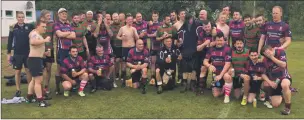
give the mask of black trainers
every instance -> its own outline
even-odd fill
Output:
[[[61,93],[60,89],[56,89],[58,90],[55,90],[55,94],[58,95],[62,95],[62,91]]]
[[[161,94],[162,92],[162,86],[158,86],[157,94]]]
[[[35,103],[36,101],[37,100],[33,97],[29,99],[26,98],[25,101],[27,103]]]
[[[41,107],[47,107],[51,105],[45,101],[42,101],[38,103],[38,106]]]
[[[204,90],[201,88],[197,88],[196,95],[199,96],[203,94],[204,94]]]
[[[45,99],[43,100],[51,100],[53,98],[49,95],[51,94],[45,94],[43,98]]]
[[[19,90],[17,90],[15,94],[15,97],[20,97],[21,95],[21,91]]]
[[[282,111],[281,110],[281,114],[284,115],[289,115],[291,111],[290,109],[286,108]]]
[[[93,93],[97,91],[97,89],[96,88],[92,88],[90,92]]]

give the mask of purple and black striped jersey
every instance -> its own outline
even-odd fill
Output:
[[[271,21],[273,22],[268,22],[263,25],[260,30],[262,35],[265,35],[265,45],[269,45],[273,47],[281,47],[280,38],[285,37],[292,37],[291,32],[289,26],[289,25],[284,22],[278,22],[278,23]]]
[[[233,38],[231,39],[235,41],[237,39],[243,39],[244,33],[245,24],[242,20],[240,21],[233,21],[235,20],[229,22],[229,32],[231,38]]]
[[[148,25],[148,32],[146,33],[151,34],[155,34],[153,33],[157,32],[158,28],[163,24],[161,22],[157,22],[155,23],[151,24],[153,25]],[[161,48],[161,41],[156,41],[156,37],[150,37],[151,44],[150,42],[151,45],[151,49],[154,50],[160,50]]]
[[[97,43],[103,46],[104,50],[104,54],[107,55],[111,54],[112,52],[112,50],[110,40],[110,35],[109,35],[107,30],[104,28],[105,29],[101,29],[99,32],[97,39]]]
[[[96,56],[92,56],[89,61],[88,64],[88,68],[95,69],[93,70],[98,70],[100,68],[103,70],[108,70],[113,64],[109,55],[105,55],[101,56],[95,55]]]
[[[282,79],[287,78],[291,78],[291,77],[288,72],[287,67],[283,68],[279,66],[270,59],[265,57],[264,60],[264,64],[266,65],[266,69],[268,74],[269,79],[274,81],[278,78],[282,80]],[[287,60],[285,51],[282,49],[275,49],[275,53],[274,57],[281,61],[286,62],[287,65]]]
[[[206,41],[209,40],[211,42],[213,42],[214,41],[212,36],[210,32],[210,34],[208,34],[203,30],[203,26],[198,26],[200,27],[197,27],[196,33],[198,37],[197,45],[201,45],[202,44]],[[222,31],[220,29],[216,29],[217,34],[218,33]]]
[[[60,30],[62,32],[66,32],[70,31],[71,32],[75,32],[73,28],[70,24],[71,23],[62,23],[61,21],[57,21],[59,22],[56,22],[54,28],[54,30],[55,34],[57,30]],[[71,45],[72,47],[72,39],[65,38],[61,37],[58,37],[57,44],[59,46],[56,46],[60,49],[68,50]]]
[[[60,72],[61,74],[65,74],[69,75],[72,71],[72,69],[75,69],[76,72],[78,72],[82,70],[82,69],[86,69],[87,65],[86,64],[81,56],[77,56],[77,59],[76,57],[74,62],[71,58],[72,57],[68,57],[63,60],[63,64],[61,65]]]
[[[148,25],[146,21],[142,20],[143,21],[139,23],[135,22],[133,23],[133,27],[135,27],[137,31],[138,35],[140,35],[140,33],[145,32],[147,32],[148,28]],[[145,44],[146,43],[147,43],[147,35],[142,38],[141,38]]]
[[[248,69],[248,75],[250,75],[252,77],[256,75],[256,76],[261,77],[262,74],[266,73],[266,67],[264,63],[265,62],[258,62],[255,64],[250,60],[248,60],[246,66],[247,71]]]
[[[140,62],[142,63],[140,64],[149,63],[149,53],[147,49],[144,49],[141,51],[140,52],[136,51],[136,48],[131,48],[133,49],[130,49],[128,54],[127,61],[128,62],[132,64],[138,64],[138,62]]]
[[[231,62],[231,48],[225,45],[226,46],[220,47],[222,48],[212,47],[210,48],[206,55],[206,58],[204,59],[208,59],[211,60],[211,64],[216,68],[215,74],[218,75],[220,74],[224,67],[226,61],[227,62]]]

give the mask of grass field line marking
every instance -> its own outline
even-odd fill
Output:
[[[231,103],[228,103],[226,107],[223,108],[220,112],[219,116],[216,117],[218,118],[227,118],[228,115],[230,111],[231,107],[233,103],[229,102]]]

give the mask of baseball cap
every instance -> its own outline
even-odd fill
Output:
[[[86,14],[90,14],[89,13],[93,14],[93,12],[91,11],[87,11]]]
[[[58,13],[65,12],[66,12],[68,11],[64,8],[60,8],[58,11]]]

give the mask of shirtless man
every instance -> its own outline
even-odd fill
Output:
[[[32,79],[29,84],[28,89],[27,102],[33,102],[34,98],[34,95],[33,95],[35,92],[38,102],[39,102],[38,106],[41,107],[46,107],[50,105],[44,100],[44,99],[42,95],[42,90],[43,72],[43,59],[45,56],[45,43],[50,41],[51,38],[49,36],[45,39],[40,35],[43,34],[46,32],[46,23],[41,21],[38,21],[37,23],[37,27],[29,34],[30,42],[30,51],[28,61],[28,65],[30,72],[32,75]],[[51,53],[46,53],[49,54]]]
[[[229,35],[229,27],[226,23],[227,15],[223,13],[219,13],[221,14],[219,15],[217,23],[216,22],[217,29],[220,29],[224,34],[224,38],[226,42],[227,42]]]
[[[126,62],[125,62],[127,58],[129,50],[135,46],[135,41],[139,39],[139,35],[137,33],[137,29],[136,31],[135,27],[132,27],[133,23],[133,16],[131,14],[127,14],[126,25],[120,28],[120,29],[117,35],[117,39],[122,40],[122,52],[123,62],[124,60],[122,67],[123,65],[122,73],[121,77],[123,81],[122,83],[122,87],[125,87],[126,73]]]
[[[186,11],[184,10],[180,10],[179,13],[178,18],[179,16],[179,20],[173,25],[178,31],[180,29],[183,24],[185,20]]]

